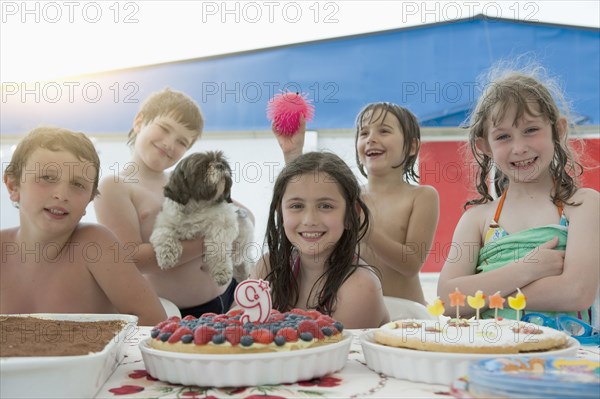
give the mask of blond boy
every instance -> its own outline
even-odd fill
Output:
[[[156,219],[164,200],[163,189],[169,178],[167,170],[176,164],[200,136],[204,125],[203,117],[197,104],[185,94],[174,90],[165,89],[151,95],[142,105],[133,122],[128,142],[132,150],[131,158],[117,177],[111,176],[102,179],[100,186],[103,196],[94,203],[98,221],[110,228],[125,245],[134,250],[134,258],[139,268],[159,295],[175,303],[184,316],[189,314],[199,316],[206,312],[222,313],[227,311],[231,305],[236,284],[234,280],[223,286],[217,285],[204,267],[202,257],[204,249],[203,237],[183,242],[183,253],[177,266],[167,270],[161,270],[158,266],[154,250],[149,241]],[[248,211],[248,215],[253,220],[252,214]]]

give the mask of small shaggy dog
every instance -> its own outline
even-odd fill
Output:
[[[204,236],[204,263],[217,284],[224,285],[233,277],[239,282],[247,279],[251,261],[245,253],[253,237],[253,226],[243,209],[239,209],[231,203],[232,171],[221,151],[212,152],[194,153],[186,157],[177,165],[164,189],[165,200],[161,210],[157,217],[150,241],[154,248],[159,266],[164,270],[176,265],[182,253],[182,246],[180,240],[192,239],[200,235]]]

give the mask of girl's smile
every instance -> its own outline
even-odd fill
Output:
[[[510,164],[514,169],[518,169],[527,170],[532,168],[537,160],[540,158],[536,156],[537,157],[530,158],[525,160],[517,161],[510,162]]]

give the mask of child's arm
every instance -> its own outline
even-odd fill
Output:
[[[300,119],[300,125],[297,131],[294,135],[290,136],[282,135],[272,125],[272,130],[274,134],[277,139],[282,151],[284,156],[284,160],[286,164],[292,161],[301,155],[302,155],[305,137],[305,131],[306,123],[304,118],[301,114]]]
[[[156,294],[147,281],[138,270],[134,262],[127,261],[126,251],[118,250],[122,248],[114,234],[104,227],[99,225],[85,225],[80,228],[78,236],[79,246],[84,247],[92,242],[98,250],[98,256],[92,260],[88,260],[87,267],[98,285],[119,313],[138,315],[138,324],[144,326],[154,325],[166,319],[166,313]]]
[[[130,197],[130,192],[123,186],[127,183],[122,180],[117,181],[113,178],[109,177],[102,180],[99,188],[101,195],[94,199],[94,205],[98,222],[109,228],[117,237],[136,263],[140,271],[144,273],[157,273],[162,271],[158,265],[153,247],[150,243],[143,241],[138,218],[138,213]],[[193,240],[182,241],[183,253],[177,265],[186,263],[193,259],[200,257],[203,253],[204,238],[200,237]]]
[[[564,265],[562,274],[546,277],[533,282],[522,289],[527,298],[527,309],[555,311],[580,311],[589,308],[598,294],[600,275],[600,248],[598,244],[600,240],[600,197],[597,191],[590,189],[579,189],[571,199],[574,203],[582,203],[578,206],[569,206],[564,209],[569,220],[567,245],[564,257]],[[548,263],[534,253],[526,266],[531,266],[531,262]]]
[[[336,308],[332,315],[332,317],[341,322],[345,328],[353,329],[362,328],[376,328],[389,321],[389,315],[383,299],[383,290],[380,281],[373,271],[367,268],[359,268],[356,272],[351,275],[343,284],[338,291]]]
[[[396,220],[393,214],[389,216],[393,223],[406,223],[406,242],[402,243],[397,237],[390,236],[384,232],[382,228],[373,223],[368,234],[361,244],[361,255],[370,265],[384,265],[407,277],[413,276],[419,273],[423,265],[433,241],[439,218],[439,197],[437,191],[432,186],[421,186],[413,202],[413,209],[409,220]]]
[[[500,290],[500,295],[505,297],[515,292],[517,287],[521,288],[540,278],[560,274],[562,270],[562,263],[559,252],[552,249],[556,244],[556,240],[543,244],[529,253],[536,253],[547,261],[523,265],[523,261],[512,262],[495,270],[483,273],[475,274],[481,242],[481,238],[487,215],[485,206],[475,206],[464,213],[457,225],[447,258],[439,277],[437,293],[442,300],[449,304],[449,296],[457,287],[464,295],[473,295],[478,289],[490,295]],[[465,305],[460,310],[462,317],[469,317],[475,314],[475,310]],[[446,314],[450,315],[454,314],[455,310],[447,305]],[[487,305],[481,311],[487,309]]]

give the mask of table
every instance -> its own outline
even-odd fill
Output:
[[[396,398],[404,397],[421,398],[451,397],[450,386],[420,383],[396,379],[370,370],[366,365],[358,338],[365,330],[346,330],[352,333],[353,339],[348,360],[344,368],[336,373],[312,380],[289,384],[236,388],[193,387],[172,384],[156,380],[146,372],[138,345],[143,340],[150,336],[150,327],[140,327],[125,343],[125,357],[112,375],[98,392],[96,398],[174,398],[195,399],[208,398],[212,399],[221,398],[269,399],[290,398]],[[585,346],[579,349],[578,356],[596,360],[600,359],[600,351],[598,347]]]

